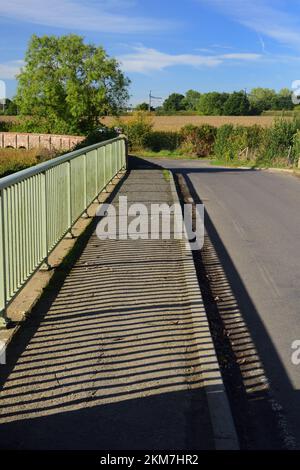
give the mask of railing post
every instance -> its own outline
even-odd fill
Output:
[[[97,194],[96,198],[97,198],[100,190],[100,181],[98,168],[99,162],[98,163],[99,157],[99,149],[100,148],[96,149],[95,167],[96,177],[96,194]]]
[[[3,189],[0,192],[0,250],[0,328],[6,328],[8,321],[6,315],[6,306],[7,302],[6,295],[6,268],[5,253],[5,249],[4,236],[5,238],[4,229],[4,214],[3,193]]]
[[[128,168],[128,140],[126,136],[127,135],[121,134],[120,137],[122,137],[124,140],[124,154],[125,152],[124,159],[124,164],[123,168],[126,169]]]
[[[48,261],[48,248],[49,250],[48,243],[48,211],[47,188],[47,180],[46,171],[41,172],[42,183],[41,188],[42,186],[42,218],[41,216],[42,223],[42,227],[43,249],[43,255],[45,267],[41,267],[41,269],[47,269],[45,270],[51,269],[51,267]]]
[[[72,188],[71,169],[71,161],[69,161],[67,162],[68,166],[68,188],[67,192],[68,202],[68,219],[69,233],[71,238],[75,238],[75,237],[72,231]]]
[[[113,148],[112,144],[109,144],[109,152],[110,168],[110,177],[112,181],[114,177],[113,170]]]
[[[116,143],[116,155],[117,153],[116,160],[116,174],[118,179],[121,179],[120,173],[121,169],[122,154],[122,150],[121,146],[122,142],[123,141],[119,140]]]
[[[82,215],[83,218],[88,218],[90,217],[87,211],[87,173],[87,156],[85,152],[84,157],[84,203],[85,209],[83,214]]]
[[[97,195],[95,199],[95,202],[96,200],[99,204],[101,202],[99,198],[100,192],[103,188],[101,186],[101,179],[100,174],[101,164],[103,168],[103,157],[101,162],[101,158],[103,155],[103,151],[99,148],[95,151],[97,152],[96,157],[96,165],[97,183]],[[105,181],[105,178],[102,179]],[[104,163],[105,165],[105,160]]]
[[[104,155],[104,167],[103,165],[104,171],[104,185],[103,192],[105,193],[109,192],[107,190],[108,183],[107,182],[107,175],[108,171],[107,164],[108,155],[107,150],[107,146],[102,147],[104,148],[103,157]]]

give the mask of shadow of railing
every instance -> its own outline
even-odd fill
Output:
[[[1,369],[0,418],[0,448],[29,449],[213,449],[212,433],[199,357],[199,353],[206,358],[205,369],[210,374],[206,380],[211,390],[218,390],[219,384],[218,371],[211,348],[210,336],[201,299],[189,299],[185,286],[185,275],[189,276],[188,266],[183,274],[183,261],[180,242],[175,246],[173,240],[110,240],[106,242],[99,240],[93,231],[99,219],[95,219],[82,245],[78,248],[75,264],[40,301],[9,347],[8,364]],[[199,309],[197,319],[191,315],[191,303]],[[125,180],[117,188],[122,189]]]

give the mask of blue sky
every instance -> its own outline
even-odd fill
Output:
[[[40,35],[49,34],[61,35],[73,32],[84,36],[86,41],[102,45],[109,54],[118,58],[124,71],[132,81],[130,90],[132,104],[147,100],[150,88],[154,95],[165,97],[174,91],[183,93],[192,88],[204,92],[212,90],[231,91],[260,86],[278,89],[291,86],[292,81],[300,79],[300,0],[145,0],[0,0],[0,79],[6,80],[8,96],[14,95],[16,87],[15,75],[21,66],[28,41],[33,33]]]

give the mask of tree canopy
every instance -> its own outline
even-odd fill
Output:
[[[3,107],[3,103],[0,109],[0,114],[9,115],[16,115],[18,110],[17,111],[17,106],[14,100],[12,100],[8,98],[6,98]]]
[[[199,100],[201,96],[201,93],[195,90],[189,89],[185,94],[185,96],[183,102],[184,108],[187,110],[193,111],[197,111]]]
[[[213,92],[209,92],[211,93],[202,94],[199,100],[198,109],[199,113],[203,115],[222,115],[223,111],[224,105],[230,94],[225,93]]]
[[[116,60],[108,56],[102,47],[84,43],[83,37],[71,34],[63,37],[47,36],[40,37],[33,35],[29,43],[25,58],[25,64],[18,77],[18,85],[16,101],[20,113],[30,115],[50,132],[75,133],[82,133],[90,131],[97,127],[100,117],[109,113],[114,114],[118,113],[128,99],[128,90],[129,80],[123,75]]]
[[[184,103],[184,99],[185,99],[184,95],[177,93],[173,93],[164,101],[163,106],[163,110],[166,112],[173,112],[180,111],[185,109]]]
[[[249,93],[242,91],[227,93],[215,92],[201,93],[195,90],[188,90],[184,95],[177,93],[172,93],[164,102],[162,108],[156,108],[156,112],[160,114],[164,112],[168,114],[183,111],[195,113],[202,115],[258,115],[265,111],[271,110],[276,111],[293,110],[294,106],[291,97],[291,91],[285,88],[277,92],[274,90],[266,88],[255,88]]]
[[[231,94],[230,94],[223,107],[223,114],[229,116],[238,116],[249,115],[250,109],[250,104],[247,95],[243,92],[235,92]]]
[[[149,104],[145,102],[139,104],[137,104],[135,108],[135,110],[140,111],[149,111]],[[155,109],[152,105],[150,111],[155,111]]]
[[[272,103],[275,98],[276,98],[276,94],[275,90],[267,88],[255,88],[250,91],[249,100],[252,108],[255,113],[256,114],[260,114],[264,111],[271,110],[272,108]]]

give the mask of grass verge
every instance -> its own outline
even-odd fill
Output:
[[[28,150],[24,149],[4,148],[6,149],[0,149],[0,178],[4,177],[32,166],[55,157],[59,154],[56,153],[43,148],[39,149],[32,149]]]
[[[165,169],[162,171],[163,175],[163,176],[166,182],[169,182],[170,180],[170,174],[169,170]]]
[[[162,158],[178,159],[199,160],[199,158],[195,156],[191,156],[189,155],[183,154],[173,151],[162,150],[159,152],[150,151],[146,150],[142,150],[134,153],[138,153],[141,157]]]
[[[300,176],[300,168],[290,167],[289,167],[282,165],[277,164],[268,165],[264,163],[265,164],[254,164],[250,162],[234,161],[230,161],[230,162],[218,159],[211,159],[209,162],[211,165],[216,166],[230,167],[237,168],[242,167],[254,169],[272,169],[280,171],[280,170],[293,173],[298,176]]]

